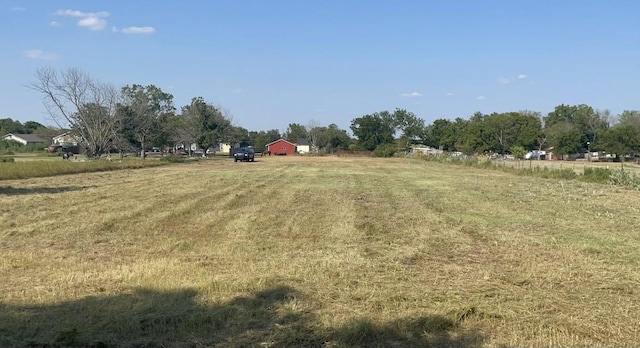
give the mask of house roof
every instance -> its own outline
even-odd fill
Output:
[[[53,139],[67,136],[72,136],[71,132],[65,132],[63,133],[53,137]]]
[[[36,135],[30,134],[18,134],[8,133],[10,134],[6,134],[3,138],[5,138],[10,135],[14,137],[23,139],[24,140],[29,143],[42,143],[46,142],[45,140]]]
[[[286,139],[281,138],[265,145],[268,146],[274,144],[278,142],[283,141],[292,145],[294,146],[296,145],[292,143],[286,140]]]
[[[310,145],[309,142],[310,141],[306,138],[298,138],[297,141],[297,145],[300,146],[306,146]]]

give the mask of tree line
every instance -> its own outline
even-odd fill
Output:
[[[336,125],[322,126],[312,120],[307,124],[291,123],[282,134],[278,129],[254,131],[233,124],[233,118],[227,110],[200,97],[194,97],[188,105],[176,108],[173,102],[173,96],[154,85],[128,85],[119,89],[97,80],[76,68],[59,71],[49,68],[36,70],[35,79],[30,88],[41,93],[45,106],[51,117],[59,126],[63,125],[82,138],[89,157],[97,157],[114,148],[123,151],[140,151],[141,157],[151,147],[171,148],[176,144],[197,144],[200,149],[208,149],[224,143],[261,148],[280,137],[295,143],[300,138],[306,138],[314,151],[329,153],[345,149],[375,151],[377,155],[388,156],[418,143],[448,151],[457,151],[467,154],[491,153],[517,154],[536,149],[540,150],[553,148],[554,153],[562,155],[590,151],[603,151],[619,154],[640,155],[640,111],[627,110],[615,117],[607,110],[597,110],[587,105],[560,105],[546,115],[533,111],[521,111],[485,114],[477,112],[467,119],[459,117],[453,120],[440,118],[429,124],[413,113],[404,109],[378,112],[357,117],[351,121],[350,129],[354,137]]]

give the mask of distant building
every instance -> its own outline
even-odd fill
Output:
[[[270,154],[275,155],[291,155],[295,154],[296,149],[296,145],[282,138],[268,144],[267,143],[267,148]]]
[[[52,145],[65,145],[78,146],[81,142],[81,138],[77,136],[71,134],[71,132],[66,132],[52,138]]]
[[[38,136],[31,134],[14,134],[10,133],[3,136],[3,140],[8,141],[14,141],[19,143],[23,145],[29,145],[41,143],[46,143],[46,141]]]
[[[298,138],[297,141],[296,146],[296,150],[299,154],[303,154],[311,152],[310,151],[310,147],[309,140],[306,138]]]

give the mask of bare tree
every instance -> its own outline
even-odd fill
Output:
[[[321,130],[319,122],[313,119],[311,119],[306,126],[308,141],[309,139],[310,151],[315,153],[318,149],[318,144],[321,134]]]
[[[88,74],[73,68],[59,72],[51,68],[41,68],[36,71],[35,75],[36,81],[27,87],[43,94],[43,103],[53,121],[61,128],[68,126],[80,137],[89,157],[98,157],[109,150],[115,137],[120,123],[116,113],[116,109],[119,93],[115,87],[91,78]]]

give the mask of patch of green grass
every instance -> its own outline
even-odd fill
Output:
[[[43,177],[59,175],[93,172],[140,168],[158,166],[163,164],[163,162],[155,161],[132,160],[118,161],[99,160],[79,162],[77,161],[39,161],[15,162],[10,157],[11,161],[0,161],[0,180],[22,179],[36,177]]]

